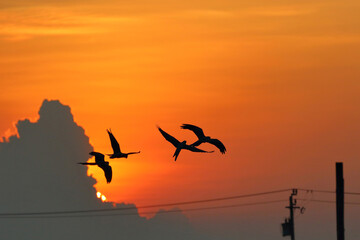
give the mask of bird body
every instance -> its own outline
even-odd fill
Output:
[[[194,146],[198,146],[202,143],[209,142],[211,141],[211,138],[207,136],[204,136],[200,138],[195,142],[190,145]]]
[[[126,158],[129,156],[127,155],[136,154],[140,153],[140,151],[136,152],[132,152],[126,153],[121,152],[119,144],[116,139],[112,133],[110,129],[107,129],[108,134],[111,142],[111,145],[113,149],[113,154],[106,154],[111,158],[109,159],[118,158]]]
[[[97,152],[91,152],[88,154],[95,156],[95,163],[91,163],[83,162],[78,163],[78,164],[85,165],[96,165],[101,168],[104,172],[107,182],[108,183],[110,183],[112,179],[112,169],[108,162],[104,160],[105,156],[101,153]]]
[[[182,141],[184,142],[180,142],[176,145],[176,149],[174,153],[173,157],[175,157],[175,161],[176,161],[180,153],[181,149],[185,149],[186,147],[186,141]]]
[[[135,154],[137,154],[141,152],[139,151],[137,152],[121,153],[106,154],[108,155],[110,159],[119,158],[128,158],[128,155]]]
[[[163,136],[166,140],[173,144],[173,145],[176,149],[174,154],[173,157],[175,157],[175,161],[176,161],[178,157],[181,150],[184,149],[189,150],[193,152],[202,152],[209,153],[209,152],[196,148],[195,146],[189,145],[186,144],[186,141],[181,142],[179,141],[175,138],[161,129],[159,126],[158,129]]]
[[[226,150],[225,146],[224,145],[220,140],[211,138],[211,137],[205,135],[202,129],[201,128],[194,125],[188,124],[184,124],[180,127],[183,129],[187,129],[193,131],[198,138],[199,139],[190,146],[198,146],[202,143],[207,143],[205,142],[212,144],[218,148],[222,154],[225,154]]]

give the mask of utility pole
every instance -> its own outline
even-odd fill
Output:
[[[337,225],[337,240],[344,240],[344,192],[344,188],[343,167],[343,163],[341,162],[336,162],[336,205]]]
[[[283,230],[283,236],[287,236],[289,235],[291,236],[291,240],[295,240],[294,223],[294,209],[298,209],[301,207],[296,206],[296,199],[293,199],[293,196],[297,195],[297,189],[293,189],[292,192],[292,193],[289,198],[289,206],[285,207],[290,209],[290,218],[286,219],[285,218],[285,223],[282,224]]]

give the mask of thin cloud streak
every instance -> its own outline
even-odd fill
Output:
[[[261,17],[289,17],[298,16],[309,15],[317,13],[317,11],[314,7],[308,6],[278,6],[276,7],[269,7],[265,8],[263,7],[249,8],[242,12],[246,15]]]
[[[31,38],[37,36],[71,35],[98,34],[113,32],[114,26],[132,24],[141,21],[139,17],[106,16],[84,11],[76,11],[65,8],[45,7],[33,7],[31,8],[26,8],[4,9],[0,11],[0,21],[4,23],[0,25],[0,36],[5,39],[11,40],[12,39],[19,40]]]
[[[231,11],[220,10],[208,9],[198,9],[194,10],[190,10],[184,11],[179,13],[179,16],[183,16],[195,17],[214,18],[229,18],[236,17],[236,15]]]
[[[225,10],[205,9],[198,9],[182,11],[177,16],[188,17],[213,18],[230,18],[255,17],[287,17],[300,16],[314,14],[317,12],[316,9],[309,7],[299,7],[280,6],[276,7],[268,8],[260,7],[249,7],[242,9]]]

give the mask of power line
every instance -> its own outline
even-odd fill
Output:
[[[323,193],[331,193],[335,194],[337,192],[335,191],[326,190],[310,189],[306,189],[298,188],[298,191],[314,192]],[[344,194],[353,195],[360,195],[360,192],[344,192]]]
[[[152,205],[148,205],[136,207],[137,206],[131,207],[112,208],[106,209],[99,209],[83,210],[61,211],[38,212],[30,212],[10,213],[0,213],[0,217],[21,216],[44,215],[58,215],[67,214],[88,213],[101,212],[118,211],[129,210],[149,208],[164,207],[181,205],[185,205],[212,202],[236,199],[266,195],[284,192],[291,190],[292,189],[282,189],[280,190],[276,190],[272,191],[241,195],[225,197],[208,199],[191,201],[178,202],[172,203],[168,203]]]
[[[164,214],[180,212],[185,212],[196,211],[209,210],[220,209],[231,208],[248,206],[269,204],[281,202],[285,202],[288,200],[274,200],[270,201],[257,202],[249,203],[235,204],[229,205],[225,205],[209,207],[194,208],[182,209],[173,209],[166,211],[153,211],[145,212],[142,214]],[[44,218],[48,219],[49,218],[71,218],[94,217],[98,217],[119,216],[123,216],[140,215],[136,212],[137,213],[131,212],[133,213],[120,213],[96,214],[74,215],[55,215],[57,216],[51,215],[39,215],[33,216],[35,215],[27,216],[22,215],[20,216],[0,216],[0,218],[13,219],[18,219],[20,218],[25,219]]]
[[[123,207],[104,209],[72,210],[74,211],[60,211],[38,212],[31,212],[9,213],[0,213],[0,218],[29,217],[57,217],[55,216],[48,216],[51,215],[59,215],[59,217],[76,217],[99,216],[109,216],[104,214],[88,215],[73,215],[63,216],[69,214],[99,213],[111,212],[114,211],[135,210],[149,208],[165,207],[174,206],[194,204],[222,201],[236,199],[266,195],[284,192],[292,190],[293,189],[281,189],[272,191],[262,192],[251,194],[239,195],[226,197],[198,200],[192,201],[188,201],[169,203],[150,205],[139,206]],[[192,211],[213,209],[234,207],[243,206],[255,205],[275,202],[284,201],[282,200],[275,200],[277,201],[272,201],[253,203],[240,204],[220,206],[199,208],[194,208],[178,210],[179,212],[184,211]],[[335,193],[335,192],[326,190],[304,189],[299,189],[299,191],[313,192],[330,193]],[[335,203],[335,201],[320,200],[312,199],[297,199],[300,200],[307,200],[311,202]],[[127,213],[123,214],[110,214],[115,216],[118,215],[137,215],[137,213]],[[360,205],[360,202],[345,202],[346,204],[353,205]],[[161,213],[163,212],[146,212],[143,214],[150,214]],[[360,193],[353,192],[349,192],[346,194],[351,194],[360,195]],[[170,210],[169,212],[178,211],[176,210]]]
[[[337,193],[334,191],[324,190],[310,189],[306,189],[298,188],[298,191],[314,192],[325,193]]]
[[[307,200],[310,202],[314,202],[327,203],[336,203],[336,201],[326,200],[311,199]],[[360,202],[345,202],[345,204],[352,205],[360,205]],[[305,200],[307,199],[303,199],[299,198],[296,200]]]
[[[344,194],[353,195],[360,195],[360,193],[358,192],[344,192]]]

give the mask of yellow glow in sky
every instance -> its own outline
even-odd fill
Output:
[[[257,1],[157,1],[113,2],[68,1],[59,3],[40,1],[5,1],[0,11],[0,84],[2,92],[0,96],[0,134],[8,136],[15,121],[25,118],[34,119],[43,99],[59,99],[62,103],[70,106],[76,122],[83,127],[96,152],[112,153],[106,129],[111,127],[123,151],[142,151],[128,159],[112,160],[113,176],[112,184],[106,184],[101,168],[89,168],[89,173],[97,179],[96,188],[107,196],[107,201],[128,202],[143,205],[232,194],[236,192],[252,192],[297,186],[321,186],[328,188],[334,160],[344,160],[355,169],[360,166],[359,159],[360,83],[360,23],[358,1],[304,1],[298,2],[261,0]],[[192,133],[179,128],[185,122],[203,127],[206,134],[221,140],[229,151],[224,156],[209,145],[203,147],[207,150],[215,150],[214,154],[205,155],[182,152],[176,164],[172,158],[174,149],[158,132],[156,124],[180,140],[196,140]],[[351,181],[352,187],[359,187],[359,181]],[[358,180],[358,174],[348,173]],[[288,169],[296,169],[291,175]]]

